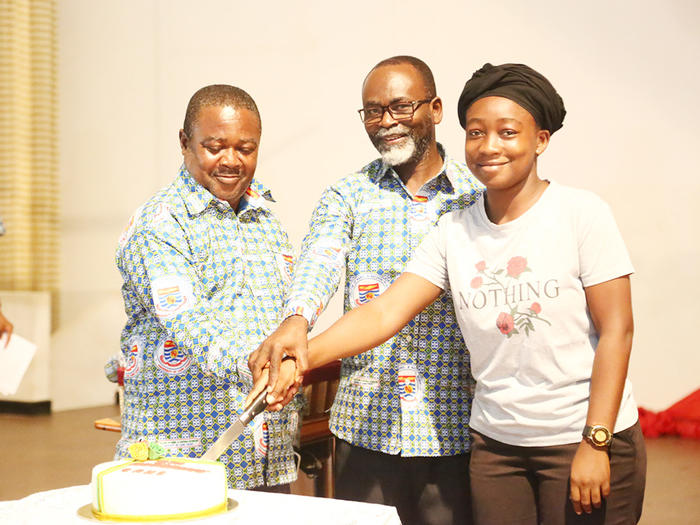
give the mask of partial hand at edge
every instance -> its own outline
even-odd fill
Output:
[[[248,365],[252,373],[256,386],[264,373],[268,375],[266,384],[271,394],[276,398],[286,398],[287,394],[285,385],[277,385],[282,359],[286,356],[293,357],[296,366],[295,373],[296,391],[302,383],[303,375],[308,368],[308,341],[307,337],[308,323],[304,317],[296,315],[287,318],[280,325],[249,357]]]
[[[583,512],[590,514],[593,508],[601,508],[602,500],[610,494],[610,463],[607,449],[598,449],[584,439],[580,444],[572,462],[570,480],[570,497],[575,512],[579,515]]]
[[[0,342],[5,338],[4,347],[8,346],[11,336],[13,332],[13,326],[5,316],[0,311]]]

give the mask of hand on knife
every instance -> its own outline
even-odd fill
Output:
[[[296,363],[294,358],[288,356],[283,359],[281,364],[277,382],[274,389],[267,388],[268,393],[267,400],[269,405],[267,410],[274,411],[279,411],[292,400],[298,390],[300,385],[296,380]],[[261,374],[248,395],[246,399],[246,405],[250,404],[258,395],[266,389],[269,375],[269,368],[267,367],[262,370]]]

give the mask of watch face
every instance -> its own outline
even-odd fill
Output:
[[[593,438],[595,442],[599,443],[603,443],[607,440],[608,436],[606,431],[602,429],[597,429],[593,435]]]

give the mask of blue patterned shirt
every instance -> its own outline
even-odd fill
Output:
[[[311,218],[310,230],[304,240],[293,283],[285,305],[285,317],[295,314],[303,315],[312,326],[337,289],[345,271],[345,311],[363,304],[384,291],[401,273],[422,239],[444,213],[473,204],[483,188],[462,164],[447,158],[439,145],[444,162],[441,172],[426,183],[415,195],[411,195],[394,170],[378,159],[324,191]],[[339,387],[331,413],[330,427],[335,435],[357,446],[385,453],[407,456],[429,456],[452,455],[469,451],[468,428],[473,389],[468,352],[457,324],[450,294],[445,293],[415,318],[394,337],[380,346],[360,355],[343,360]]]
[[[168,455],[198,457],[239,415],[252,382],[247,365],[247,355],[278,326],[284,294],[291,280],[293,265],[292,250],[287,235],[269,208],[270,193],[255,179],[235,210],[200,186],[183,167],[175,181],[159,192],[134,214],[120,240],[116,261],[124,282],[122,292],[128,319],[120,341],[125,368],[124,379],[125,406],[122,416],[122,436],[117,446],[117,457],[128,457],[127,446],[139,440],[156,441],[165,447]],[[297,478],[291,442],[298,426],[297,403],[278,413],[263,412],[218,460],[227,465],[229,484],[237,489],[287,483]]]

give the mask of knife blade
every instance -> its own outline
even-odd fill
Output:
[[[254,400],[241,414],[237,420],[226,429],[208,449],[201,458],[207,460],[216,461],[219,457],[244,430],[247,425],[252,419],[267,408],[267,391],[263,390]]]

